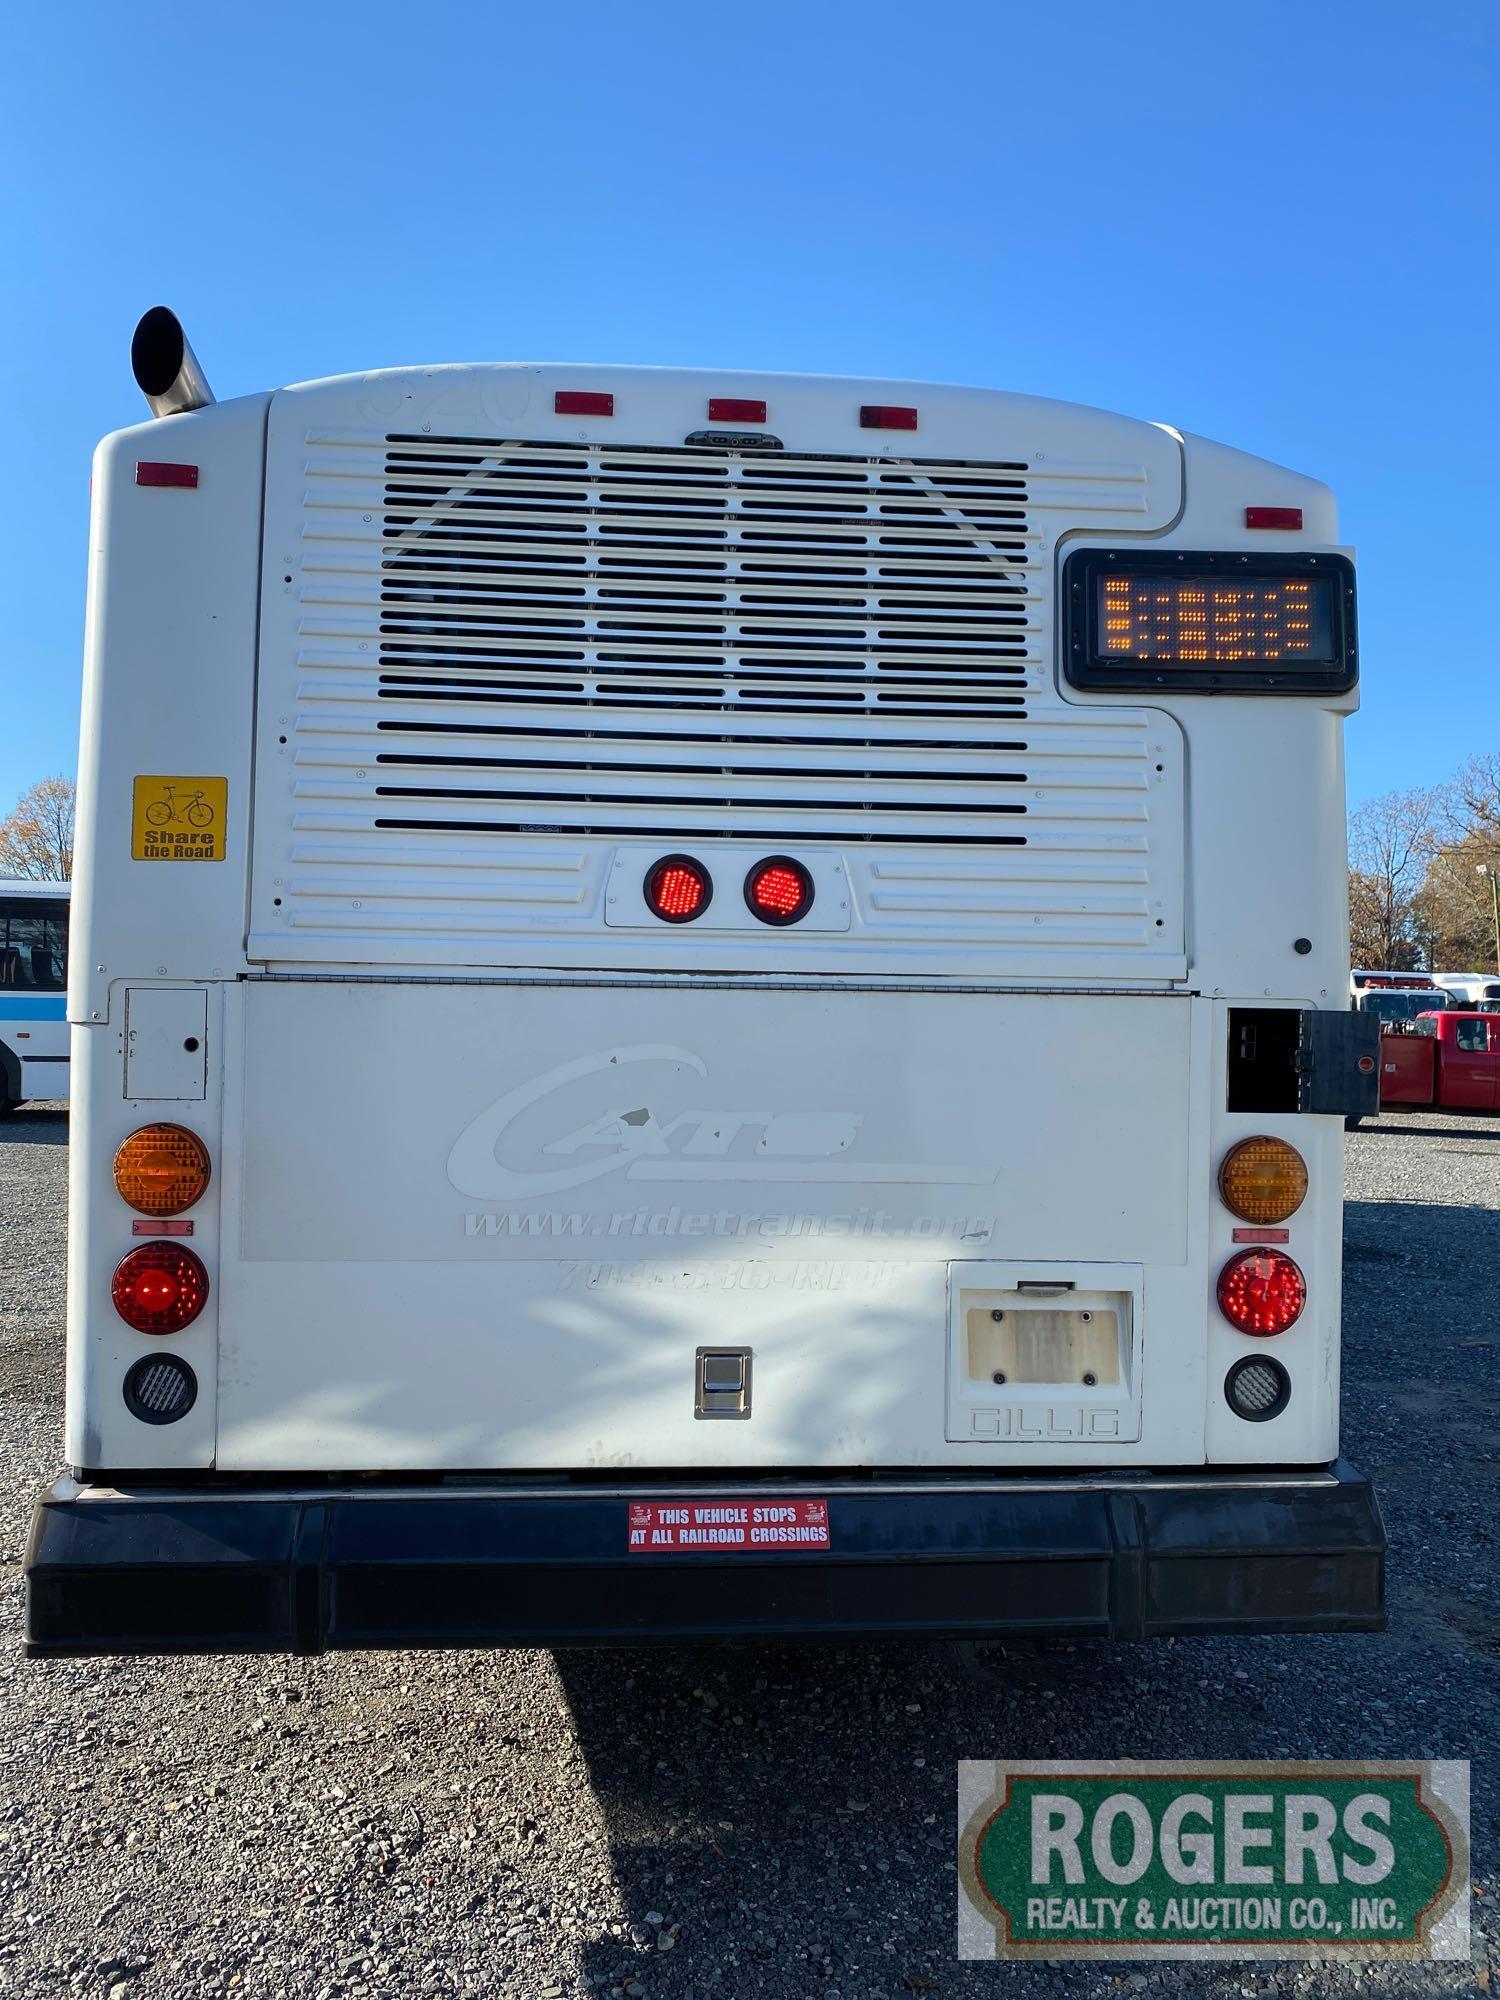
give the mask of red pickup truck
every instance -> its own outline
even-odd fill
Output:
[[[1469,1111],[1500,1111],[1500,1012],[1443,1011],[1420,1014],[1409,1032],[1381,1034],[1380,1106],[1430,1107]]]

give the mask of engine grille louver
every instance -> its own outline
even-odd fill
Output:
[[[824,759],[779,760],[762,718],[903,717],[954,720],[1021,713],[1037,634],[1034,546],[1021,467],[723,455],[701,450],[575,449],[395,435],[386,440],[380,602],[381,700],[446,704],[487,714],[467,735],[503,732],[496,710],[544,707],[589,715],[606,755],[443,757],[428,782],[381,782],[382,826],[417,831],[444,824],[441,800],[510,804],[511,812],[481,822],[493,831],[526,832],[538,807],[566,807],[578,832],[703,839],[744,834],[744,812],[775,813],[788,840],[944,839],[1025,839],[995,822],[1024,814],[1025,806],[996,795],[1025,772],[944,766],[941,755],[971,746],[939,737],[916,765],[887,739],[804,738]],[[632,754],[635,731],[610,721],[621,710],[691,712],[698,745],[671,761]],[[377,761],[433,769],[435,760],[387,751]]]
[[[381,661],[420,672],[483,665],[510,681],[541,673],[568,702],[688,703],[722,708],[871,710],[951,717],[1014,710],[1026,686],[1035,597],[1020,468],[757,459],[710,461],[703,451],[578,453],[498,444],[485,451],[392,438],[386,458]]]

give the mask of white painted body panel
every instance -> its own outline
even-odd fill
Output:
[[[70,1029],[59,1008],[50,1009],[45,1017],[27,1008],[8,1015],[0,1011],[0,1042],[10,1050],[20,1067],[20,1101],[68,1101],[70,1094]]]
[[[1342,726],[1354,698],[1115,697],[1065,688],[1056,669],[1056,568],[1074,546],[1336,549],[1333,503],[1316,483],[1217,446],[1103,413],[979,391],[669,371],[480,368],[346,378],[172,418],[105,440],[96,467],[71,1012],[78,1036],[70,1290],[68,1458],[77,1466],[315,1472],[757,1466],[1076,1467],[1327,1462],[1337,1450],[1340,1121],[1224,1111],[1228,1005],[1344,1005]],[[649,921],[638,888],[651,853],[682,845],[670,777],[655,832],[601,759],[625,757],[618,700],[592,680],[597,722],[558,753],[547,711],[513,718],[565,800],[554,823],[497,829],[494,800],[442,804],[454,823],[392,830],[375,760],[389,745],[435,798],[432,723],[455,712],[389,689],[382,564],[404,549],[374,523],[386,439],[526,439],[579,453],[596,484],[633,447],[678,452],[712,394],[766,397],[790,451],[878,492],[887,463],[1017,464],[1026,470],[1025,638],[1006,670],[1024,707],[1026,842],[998,844],[990,780],[1018,723],[944,695],[928,716],[752,708],[688,696],[650,708],[649,729],[694,776],[742,756],[707,811],[719,892],[704,922],[673,931]],[[130,1130],[165,1116],[201,1135],[216,1165],[191,1241],[211,1273],[209,1306],[172,1344],[198,1374],[199,1400],[180,1424],[142,1426],[120,1399],[123,1370],[151,1345],[112,1311],[109,1276],[134,1239],[109,1163]],[[1289,1409],[1265,1425],[1233,1418],[1221,1392],[1227,1368],[1259,1344],[1232,1332],[1213,1300],[1235,1226],[1213,1183],[1227,1146],[1261,1130],[1291,1138],[1309,1161],[1312,1193],[1289,1227],[1310,1299],[1276,1349],[1297,1384]],[[963,1298],[1067,1281],[1125,1328],[1116,1387],[1016,1393],[966,1375],[956,1343]],[[139,864],[129,859],[132,776],[176,772],[225,776],[230,804],[224,862]],[[786,796],[817,814],[815,922],[781,933],[747,921],[737,882],[757,852],[801,851],[752,785],[773,756]],[[754,1350],[754,1400],[747,1421],[694,1421],[693,1354],[713,1341]],[[554,389],[610,388],[629,427],[552,416]],[[921,403],[919,439],[860,432],[861,402]],[[1302,506],[1305,534],[1247,535],[1245,504]],[[141,457],[198,464],[196,490],[137,489]],[[468,692],[453,688],[463,758],[495,752]],[[938,813],[973,795],[959,840],[925,841],[923,784]],[[157,1036],[127,1061],[131,1019]],[[472,667],[493,694],[510,669]]]
[[[70,1029],[63,1012],[62,995],[38,996],[46,1003],[45,1012],[34,1000],[0,1004],[0,1042],[18,1065],[20,1088],[18,1101],[67,1101],[70,1094]]]
[[[244,1076],[282,1075],[285,1095],[242,1101],[240,1239],[221,1280],[220,1461],[224,1466],[673,1464],[702,1462],[927,1463],[944,1460],[944,1350],[948,1277],[967,1260],[1143,1260],[1164,1274],[1186,1264],[1187,1004],[1178,1000],[1008,1000],[995,1060],[980,1080],[963,1052],[996,1016],[991,995],[617,991],[603,1010],[599,989],[264,982],[243,989]],[[744,1427],[693,1422],[693,1351],[704,1339],[755,1347],[755,1415]],[[1147,1104],[1088,1021],[1109,1006],[1125,1008],[1154,1089]],[[1041,1138],[1081,1101],[1093,1106],[1094,1138],[1085,1157],[1062,1155]],[[1162,1170],[1143,1178],[1136,1165],[1146,1120],[1155,1131]],[[408,1067],[397,1052],[420,1041],[426,1058]]]

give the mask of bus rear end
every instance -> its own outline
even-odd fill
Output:
[[[1368,1483],[1337,1457],[1342,1119],[1374,1097],[1373,1062],[1347,1005],[1341,735],[1355,685],[1352,577],[1326,490],[1301,476],[1152,424],[1006,393],[896,383],[668,370],[494,365],[377,372],[179,412],[105,440],[96,465],[71,1012],[76,1026],[66,1474],[38,1503],[28,1561],[29,1644],[38,1652],[533,1643],[896,1633],[1106,1635],[1379,1627],[1384,1537]]]

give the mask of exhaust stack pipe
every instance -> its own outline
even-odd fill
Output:
[[[175,314],[164,306],[148,309],[137,325],[132,341],[131,356],[133,374],[155,418],[193,411],[215,403],[214,394]]]

